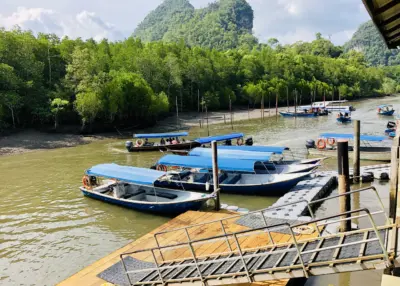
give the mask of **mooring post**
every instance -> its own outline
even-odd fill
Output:
[[[390,181],[390,192],[389,213],[389,217],[394,220],[392,221],[394,222],[396,218],[396,212],[398,195],[399,185],[399,160],[400,154],[399,156],[400,147],[399,149],[400,143],[400,134],[397,134],[395,138],[393,140],[391,151],[391,158]]]
[[[348,141],[339,140],[337,144],[338,156],[338,183],[339,187],[338,191],[339,195],[344,194],[350,192],[349,175],[349,168],[348,145]],[[341,196],[339,199],[340,209],[340,213],[344,213],[351,210],[351,200],[350,196]],[[344,220],[340,222],[340,231],[342,232],[351,231],[351,224],[350,215],[345,215],[341,217]]]
[[[213,170],[213,176],[214,192],[216,196],[215,205],[215,210],[218,211],[220,210],[220,191],[219,187],[218,168],[218,158],[217,143],[216,141],[212,141],[211,145],[212,147],[212,158],[213,166],[212,164]]]
[[[360,180],[359,181],[360,175],[360,120],[354,120],[354,147],[353,154],[354,152],[353,165],[353,182],[357,184]]]
[[[199,120],[199,125],[200,129],[202,127],[202,123],[200,118]]]
[[[226,115],[224,113],[224,124],[226,124]]]

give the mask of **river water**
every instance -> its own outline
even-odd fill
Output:
[[[143,235],[169,220],[170,218],[136,212],[83,197],[79,190],[83,171],[93,165],[107,162],[144,167],[149,167],[162,155],[158,152],[134,154],[125,153],[123,140],[106,140],[71,148],[42,151],[18,155],[0,157],[0,249],[0,285],[52,285],[68,277],[84,267]],[[288,119],[271,117],[264,120],[254,119],[235,123],[234,130],[253,137],[256,144],[286,145],[301,153],[305,152],[304,144],[306,139],[315,138],[322,132],[352,132],[352,126],[337,125],[334,115],[312,119]],[[394,102],[394,98],[365,100],[354,104],[358,109],[353,114],[353,118],[362,120],[362,133],[381,135],[389,118],[380,118],[375,111],[377,104]],[[267,207],[275,202],[278,198],[258,197],[246,197],[222,194],[222,202],[254,210]],[[334,275],[308,281],[309,285],[357,285],[365,277],[381,277],[373,272],[369,274]],[[211,135],[231,132],[231,126],[223,125],[210,125],[209,131]],[[190,131],[191,137],[207,136],[207,130],[193,127]],[[378,184],[380,192],[387,202],[388,185]],[[326,161],[325,169],[336,169],[336,159]],[[368,278],[368,286],[372,280]]]

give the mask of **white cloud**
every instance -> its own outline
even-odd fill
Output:
[[[50,9],[18,7],[16,12],[9,16],[4,16],[0,15],[0,25],[7,29],[11,29],[15,26],[19,26],[23,29],[31,30],[35,33],[41,32],[50,33],[54,33],[61,37],[64,36],[68,36],[74,38],[81,37],[85,39],[89,38],[93,38],[98,41],[104,38],[106,38],[114,41],[123,39],[125,36],[113,25],[104,21],[93,12],[82,11],[75,16],[63,15]]]
[[[368,15],[364,7],[359,0],[335,0],[333,1],[321,0],[248,0],[255,12],[254,32],[264,43],[269,38],[274,37],[283,43],[292,43],[299,40],[308,41],[315,39],[315,35],[318,31],[326,38],[330,37],[335,44],[342,44],[351,37],[350,33],[355,31],[358,26],[369,19]]]

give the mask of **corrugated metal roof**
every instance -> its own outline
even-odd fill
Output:
[[[389,48],[393,49],[400,46],[400,0],[363,0],[364,4],[368,11],[373,21],[379,30],[384,40]]]

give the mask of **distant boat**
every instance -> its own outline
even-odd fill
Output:
[[[337,119],[336,117],[337,122],[342,123],[349,123],[353,120],[351,120],[351,115],[347,112],[343,112],[345,113],[340,112],[339,114],[338,112]]]
[[[393,115],[395,111],[393,108],[393,105],[380,105],[379,107],[378,105],[377,113],[380,115],[389,116],[393,116]]]
[[[154,181],[166,175],[166,173],[154,170],[124,166],[120,166],[116,164],[102,164],[94,166],[86,171],[82,181],[84,185],[80,189],[85,196],[113,204],[140,211],[150,212],[171,215],[179,214],[191,210],[199,210],[209,199],[213,198],[213,195],[206,195],[193,192],[165,189],[153,186]],[[99,177],[107,179],[100,182]]]
[[[347,111],[349,112],[357,110],[351,105],[342,105],[345,104],[349,101],[345,100],[339,100],[337,101],[328,101],[316,102],[312,103],[311,107],[317,107],[322,108],[330,112],[335,111],[339,111],[343,112]]]
[[[218,166],[222,173],[218,175],[220,192],[247,195],[279,196],[287,192],[300,181],[309,176],[311,172],[288,174],[255,174],[256,165],[254,161],[218,158]],[[185,168],[186,170],[176,172],[175,174],[169,173],[162,179],[155,182],[155,186],[177,189],[197,190],[203,192],[208,192],[213,189],[213,178],[211,170],[212,164],[211,158],[191,156],[186,156],[166,155],[157,162],[157,168],[162,168],[169,166],[176,168]]]
[[[303,111],[301,112],[291,112],[287,111],[289,112],[280,112],[281,116],[286,117],[302,117],[311,118],[319,116],[317,115],[319,114],[314,112],[310,113],[307,113]]]
[[[364,143],[363,146],[360,146],[360,159],[363,160],[377,161],[388,162],[391,160],[391,152],[390,141],[384,136],[362,135],[360,137],[360,141]],[[354,140],[354,134],[328,133],[324,133],[319,136],[316,144],[314,140],[307,140],[306,146],[308,150],[309,154],[316,155],[320,155],[330,157],[337,157],[336,141],[340,139],[343,140]],[[383,145],[371,145],[371,142],[375,142],[375,144],[383,143],[386,139],[388,144]],[[352,156],[353,151],[353,147],[349,145],[349,156]]]
[[[218,141],[223,141],[237,139],[238,143],[244,144],[244,143],[248,144],[248,140],[243,141],[244,133],[236,133],[224,135],[207,137],[191,140],[179,139],[179,137],[183,137],[188,136],[188,132],[180,132],[178,133],[163,133],[141,134],[135,134],[134,136],[137,140],[135,144],[131,141],[127,141],[125,145],[127,150],[130,152],[151,151],[157,151],[180,150],[189,150],[196,147],[199,147],[204,144],[210,144],[213,140]],[[149,142],[148,139],[161,139],[160,142]]]

